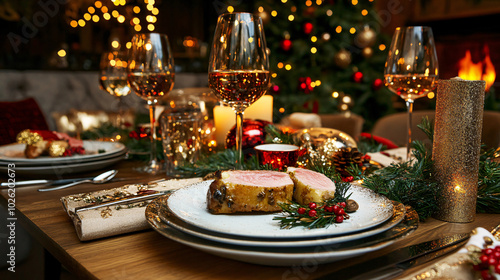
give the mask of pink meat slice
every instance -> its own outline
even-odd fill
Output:
[[[295,173],[295,177],[304,184],[309,186],[315,189],[322,190],[335,191],[336,188],[334,182],[323,174],[311,170],[300,168],[293,168],[289,167],[287,171],[292,171]]]
[[[281,187],[284,185],[293,184],[293,182],[290,178],[288,174],[282,172],[272,171],[232,171],[227,173],[230,174],[229,178],[222,179],[227,183],[237,184],[241,184],[253,186],[266,187],[272,188],[273,187]]]

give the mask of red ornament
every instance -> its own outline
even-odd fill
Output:
[[[354,82],[359,83],[361,83],[363,79],[363,73],[358,71],[359,72],[355,72],[353,75],[353,78]]]
[[[308,22],[304,24],[303,29],[304,33],[308,35],[309,34],[312,32],[314,27],[312,23]]]
[[[253,148],[258,145],[264,144],[266,136],[265,127],[270,123],[266,121],[260,120],[243,120],[243,132],[242,147],[244,154],[250,154],[255,152]],[[235,147],[236,143],[235,139],[236,131],[235,125],[228,133],[226,137],[226,148],[230,149]]]
[[[278,85],[274,84],[275,85],[272,85],[269,91],[271,94],[275,95],[279,95],[280,93],[280,87]]]
[[[293,43],[292,45],[292,41],[288,39],[285,39],[281,41],[281,48],[285,51],[287,51],[291,50]]]
[[[383,85],[383,81],[382,80],[377,78],[378,79],[375,79],[372,85],[372,87],[374,90],[378,90],[381,89]]]
[[[300,215],[305,214],[306,210],[306,209],[302,207],[298,209],[298,214],[302,214]]]
[[[311,87],[312,81],[313,80],[309,77],[300,77],[299,80],[298,89],[304,92],[304,93],[309,94],[313,89],[312,85]]]

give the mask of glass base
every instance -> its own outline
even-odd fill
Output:
[[[153,175],[160,174],[160,173],[165,171],[164,167],[160,162],[153,160],[149,162],[146,165],[134,168],[134,172],[135,171],[142,173],[145,173]]]

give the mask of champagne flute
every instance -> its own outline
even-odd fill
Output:
[[[405,100],[408,113],[408,118],[407,127],[408,131],[407,146],[407,160],[409,160],[411,155],[411,146],[412,142],[411,137],[412,118],[413,104],[416,99],[425,96],[436,88],[438,77],[438,62],[432,30],[430,27],[418,26],[411,26],[402,28],[398,27],[394,34],[385,65],[384,78],[385,76],[385,85],[392,91]]]
[[[242,149],[243,119],[244,110],[265,94],[269,86],[270,81],[269,64],[264,29],[261,18],[249,13],[232,13],[219,16],[216,28],[209,60],[209,73],[208,82],[218,99],[228,105],[236,112],[236,143],[237,157],[236,168],[241,169],[243,157]]]
[[[152,174],[156,174],[162,169],[157,158],[156,149],[157,142],[156,131],[156,123],[155,108],[158,102],[158,98],[162,97],[173,89],[175,76],[174,69],[174,63],[167,35],[156,33],[149,33],[147,34],[138,34],[133,37],[128,66],[128,80],[135,93],[140,97],[146,100],[149,107],[150,122],[151,128],[151,142],[150,161],[142,171]]]
[[[127,71],[128,57],[126,52],[120,51],[103,52],[100,63],[100,75],[99,79],[101,88],[118,99],[118,115],[116,121],[117,128],[122,128],[123,124],[123,119],[124,105],[122,97],[127,96],[131,91],[127,78],[128,73]]]

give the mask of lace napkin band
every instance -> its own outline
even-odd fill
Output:
[[[145,209],[149,201],[143,201],[113,205],[104,205],[98,208],[90,209],[84,208],[99,203],[113,201],[144,194],[173,190],[202,181],[202,178],[191,178],[189,179],[174,179],[148,185],[136,184],[131,184],[116,188],[87,193],[76,194],[68,196],[62,197],[61,201],[65,210],[73,221],[78,236],[81,241],[86,241],[142,230],[150,228],[145,218]]]

